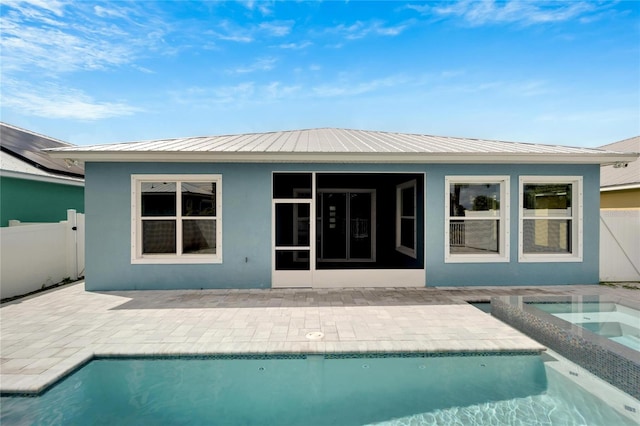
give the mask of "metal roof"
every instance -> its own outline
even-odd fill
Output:
[[[640,187],[640,161],[625,164],[609,165],[601,167],[601,189],[630,189]],[[602,146],[601,149],[612,150],[624,152],[631,152],[640,153],[640,136],[635,137]]]
[[[142,182],[141,188],[143,193],[176,193],[176,182]],[[207,195],[208,196],[212,195],[212,191],[203,189],[197,185],[186,182],[181,183],[182,192],[187,193],[203,195]],[[207,183],[209,186],[211,185]]]
[[[633,161],[637,155],[586,148],[452,137],[329,128],[260,133],[181,138],[87,146],[63,147],[48,151],[56,158],[68,158],[83,161],[192,161],[277,162],[288,161],[311,162],[390,162],[423,163],[427,162],[526,163],[558,163],[562,162],[589,163],[607,163],[619,161]]]

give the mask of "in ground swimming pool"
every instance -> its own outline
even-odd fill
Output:
[[[1,397],[1,422],[3,426],[28,424],[181,425],[359,425],[374,424],[401,425],[405,424],[524,425],[636,425],[637,418],[632,410],[640,410],[633,402],[623,401],[618,409],[603,402],[576,384],[560,366],[561,362],[546,355],[531,354],[429,355],[364,355],[236,356],[197,358],[95,359],[39,397]]]
[[[608,302],[562,302],[558,303],[530,303],[535,307],[573,324],[640,352],[640,311],[620,304]]]

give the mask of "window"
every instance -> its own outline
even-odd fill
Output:
[[[132,263],[218,263],[222,262],[221,249],[222,234],[221,213],[221,175],[132,175]]]
[[[532,176],[521,176],[520,182],[519,260],[525,262],[539,262],[582,261],[582,177]]]
[[[416,250],[416,190],[417,180],[412,180],[396,186],[396,250],[417,259]]]
[[[447,176],[445,180],[445,262],[509,262],[509,176]]]

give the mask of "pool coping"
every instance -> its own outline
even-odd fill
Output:
[[[547,349],[517,350],[478,351],[468,350],[423,352],[419,351],[409,352],[333,352],[329,353],[323,352],[310,353],[284,352],[265,353],[260,352],[248,353],[189,353],[155,354],[125,353],[103,355],[94,353],[86,353],[71,362],[67,369],[58,371],[46,378],[47,383],[35,383],[30,387],[26,387],[24,382],[20,382],[18,388],[4,387],[0,392],[0,397],[39,397],[91,362],[98,360],[156,360],[189,359],[199,360],[214,359],[305,359],[312,356],[321,356],[325,359],[332,359],[355,358],[362,359],[385,358],[424,358],[502,356],[514,356],[518,355],[533,356],[538,356],[546,350]]]
[[[131,359],[200,358],[235,357],[266,357],[307,356],[318,355],[331,358],[342,355],[357,356],[365,358],[392,356],[438,357],[442,356],[529,355],[539,354],[545,351],[546,347],[537,345],[527,348],[504,350],[477,350],[469,349],[429,351],[425,350],[405,348],[404,350],[379,352],[364,351],[358,352],[352,345],[347,345],[343,348],[336,347],[332,352],[318,351],[293,351],[269,352],[256,346],[246,352],[240,352],[230,347],[228,351],[221,351],[213,352],[209,351],[195,352],[150,351],[136,352],[129,351],[125,352],[116,351],[100,352],[84,351],[69,358],[48,370],[47,374],[35,376],[31,375],[2,375],[2,385],[0,389],[0,396],[37,396],[45,392],[67,377],[94,360],[101,359]]]

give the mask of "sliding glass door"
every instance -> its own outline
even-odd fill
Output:
[[[375,239],[373,234],[375,230],[375,215],[374,210],[375,190],[323,190],[318,190],[317,213],[317,249],[319,262],[329,261],[333,262],[340,261],[375,261]]]

